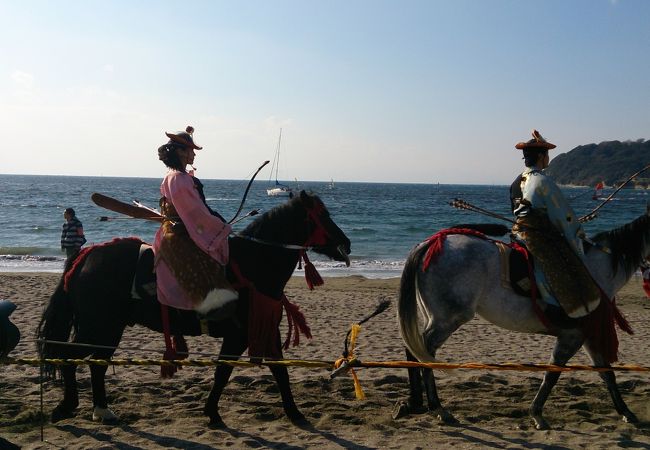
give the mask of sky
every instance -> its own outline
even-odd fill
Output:
[[[58,1],[0,0],[0,168],[0,173],[140,177],[163,177],[166,169],[157,158],[157,148],[167,141],[164,131],[179,131],[192,124],[196,143],[205,147],[196,153],[197,176],[202,179],[246,179],[264,160],[273,158],[282,127],[280,180],[494,184],[509,184],[524,167],[515,143],[529,139],[533,127],[557,146],[551,157],[580,145],[610,140],[650,139],[650,2],[645,0],[434,0],[418,1],[350,0],[178,1],[62,0]],[[272,177],[268,167],[257,178]]]

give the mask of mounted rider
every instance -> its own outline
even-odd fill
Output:
[[[194,309],[202,314],[217,318],[226,315],[226,311],[233,308],[238,295],[226,279],[225,267],[229,259],[228,237],[232,228],[221,216],[207,205],[202,184],[194,175],[194,170],[186,171],[186,165],[192,167],[196,150],[203,149],[193,141],[193,127],[188,126],[185,131],[166,133],[169,141],[158,149],[159,158],[169,169],[161,185],[160,211],[165,218],[155,237],[154,246],[158,299],[163,304],[182,309]]]
[[[510,187],[512,213],[516,216],[516,222],[512,229],[515,238],[523,241],[535,259],[535,278],[543,300],[552,304],[559,303],[567,315],[573,318],[585,316],[594,310],[600,302],[600,291],[585,265],[583,242],[586,236],[577,216],[554,181],[542,172],[549,164],[548,152],[557,146],[545,140],[537,130],[533,130],[531,140],[517,143],[515,148],[522,150],[526,168],[515,180]]]

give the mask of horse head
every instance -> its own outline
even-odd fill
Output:
[[[347,267],[351,264],[348,256],[351,251],[350,240],[339,227],[331,218],[329,212],[320,198],[314,194],[309,194],[302,190],[299,196],[290,201],[299,203],[305,211],[305,219],[307,226],[307,236],[305,241],[300,244],[306,247],[309,247],[315,252],[326,256],[337,261],[345,262]]]
[[[303,190],[288,201],[266,212],[261,216],[257,218],[237,236],[270,245],[268,248],[281,247],[306,250],[310,249],[337,261],[345,262],[349,267],[350,240],[332,219],[329,212],[320,198]]]
[[[645,213],[633,221],[616,229],[599,233],[592,239],[611,250],[611,257],[612,267],[615,274],[619,264],[625,270],[626,279],[630,278],[640,265],[642,261],[650,256],[650,202],[647,202]]]

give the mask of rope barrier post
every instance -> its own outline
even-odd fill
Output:
[[[40,425],[40,439],[42,443],[44,440],[44,419],[43,421],[44,413],[44,399],[43,401],[44,395],[43,380],[44,364],[43,360],[42,358],[39,367],[39,380],[40,402],[40,419],[39,417]]]

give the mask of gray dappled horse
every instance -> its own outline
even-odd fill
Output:
[[[534,309],[530,298],[518,295],[511,289],[502,287],[500,276],[500,255],[496,245],[490,241],[469,235],[456,234],[446,236],[439,257],[423,272],[423,261],[428,245],[421,244],[412,251],[406,262],[401,281],[398,305],[398,320],[401,334],[407,348],[407,359],[434,363],[437,350],[462,325],[468,322],[477,314],[497,326],[514,331],[550,335],[557,337],[550,363],[563,366],[584,346],[595,367],[608,367],[617,357],[607,357],[597,336],[585,332],[580,320],[566,317],[560,322],[552,322],[548,329]],[[645,214],[628,224],[616,229],[598,234],[593,239],[598,245],[611,248],[611,254],[605,253],[596,246],[591,247],[585,252],[589,269],[607,297],[611,298],[627,283],[643,259],[650,254],[650,203]],[[438,397],[432,370],[409,369],[410,395],[407,403],[398,404],[396,417],[422,407],[422,374],[424,379],[429,409],[444,423],[453,423],[457,420],[442,406]],[[553,387],[559,378],[561,372],[546,372],[529,411],[537,429],[547,429],[549,425],[542,415],[542,409]],[[628,409],[619,392],[613,371],[598,373],[606,384],[617,412],[628,422],[638,422],[637,417]],[[620,327],[624,320],[618,315],[617,320]]]

